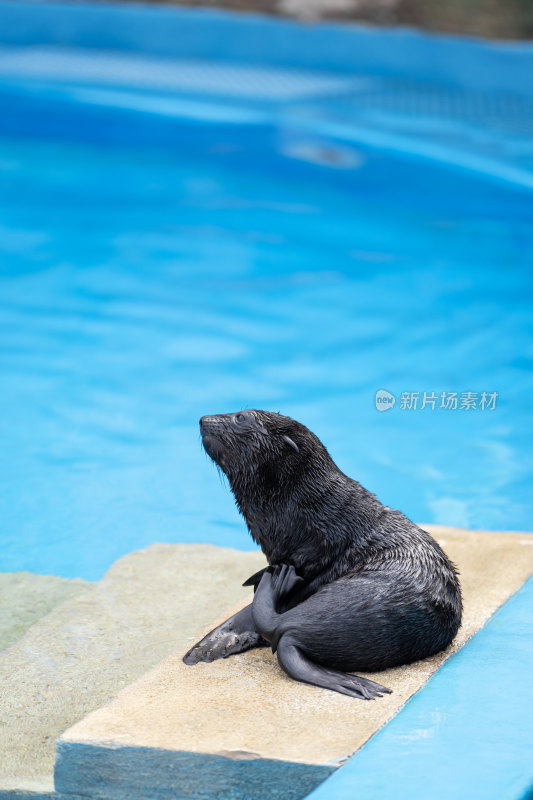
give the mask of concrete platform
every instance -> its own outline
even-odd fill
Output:
[[[115,798],[156,798],[171,792],[173,798],[297,798],[302,797],[322,781],[394,715],[442,663],[471,637],[503,602],[521,586],[533,569],[533,540],[528,534],[475,532],[427,525],[460,568],[465,606],[464,623],[454,644],[444,653],[418,663],[370,676],[393,689],[393,694],[370,704],[288,680],[269,649],[254,651],[219,662],[187,667],[180,660],[186,644],[109,703],[65,732],[58,742],[55,778],[57,791]],[[209,593],[209,582],[204,574],[198,594]],[[208,626],[197,625],[194,639],[216,622],[215,615]],[[234,567],[246,554],[235,554]]]
[[[40,575],[29,572],[16,572],[14,573],[0,573],[0,652],[13,644],[31,627],[55,607],[66,601],[75,597],[91,588],[94,584],[80,579],[68,579],[47,575]]]
[[[17,797],[16,790],[48,793],[52,791],[56,740],[66,729],[111,698],[119,691],[175,650],[183,649],[199,628],[206,626],[218,610],[245,600],[249,592],[239,585],[263,563],[262,554],[247,553],[205,545],[157,545],[119,558],[98,584],[58,606],[31,628],[12,646],[0,654],[0,798]]]

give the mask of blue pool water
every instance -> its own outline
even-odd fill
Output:
[[[517,172],[482,167],[494,156],[488,145],[471,169],[428,154],[423,147],[394,148],[379,138],[396,112],[395,130],[406,126],[406,117],[389,108],[381,130],[374,116],[375,143],[368,132],[348,139],[327,122],[348,112],[338,76],[322,76],[325,102],[305,96],[305,76],[269,76],[263,96],[240,89],[237,103],[230,72],[225,92],[204,89],[213,77],[181,64],[182,81],[163,91],[129,86],[130,61],[110,86],[102,53],[80,68],[80,52],[39,53],[49,71],[31,73],[31,59],[11,45],[0,52],[0,312],[1,428],[0,507],[2,530],[0,570],[28,570],[95,579],[120,555],[155,541],[196,541],[246,548],[253,546],[227,489],[200,447],[197,420],[201,415],[252,407],[276,410],[300,419],[320,436],[342,469],[415,520],[492,529],[531,529],[533,353],[532,338],[533,177],[523,151]],[[439,409],[441,392],[477,392],[477,409]],[[401,409],[402,392],[436,393],[436,408]],[[396,395],[396,406],[383,414],[376,410],[375,393],[382,388]],[[457,124],[448,137],[472,142],[471,130]],[[292,114],[279,111],[279,84],[288,92]],[[497,393],[496,408],[478,408],[482,393]],[[66,63],[82,71],[68,82],[60,76]],[[294,113],[294,91],[302,114]]]

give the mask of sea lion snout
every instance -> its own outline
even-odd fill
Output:
[[[242,475],[246,472],[255,473],[257,466],[257,460],[261,445],[268,433],[258,416],[261,412],[250,409],[230,413],[214,415],[206,415],[200,418],[199,423],[203,447],[209,456],[229,477],[238,473]]]
[[[206,415],[201,418],[199,422],[201,436],[203,446],[206,452],[219,466],[223,466],[225,446],[222,440],[223,428],[223,421],[220,415]]]
[[[253,432],[257,433],[268,434],[266,428],[262,425],[257,416],[258,412],[250,409],[246,409],[238,412],[215,415],[208,415],[201,417],[199,424],[202,435],[209,433],[225,432],[230,436],[249,433]]]
[[[200,429],[202,433],[208,430],[214,426],[217,423],[218,417],[217,415],[205,415],[200,418],[199,423]]]

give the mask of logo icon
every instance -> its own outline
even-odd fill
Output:
[[[375,406],[378,411],[383,412],[392,409],[394,406],[396,401],[396,397],[388,391],[383,389],[381,389],[376,392],[375,397]]]

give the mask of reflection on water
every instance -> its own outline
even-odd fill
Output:
[[[97,578],[117,556],[154,541],[207,541],[244,548],[253,546],[229,494],[200,448],[197,420],[203,414],[258,406],[295,416],[317,432],[344,471],[417,520],[491,528],[530,529],[532,353],[530,195],[452,171],[360,151],[349,169],[269,148],[259,160],[238,128],[211,148],[194,144],[194,134],[165,147],[2,139],[0,158],[1,425],[0,497],[3,541],[0,570],[20,569]],[[394,410],[377,414],[373,399],[378,388],[393,392],[498,391],[495,411]]]

